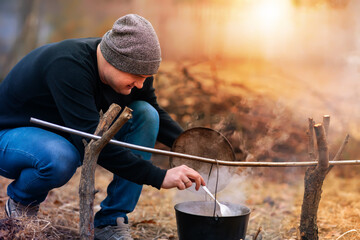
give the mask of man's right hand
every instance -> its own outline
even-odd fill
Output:
[[[176,187],[180,190],[183,190],[192,186],[193,181],[196,185],[195,189],[199,191],[200,185],[201,185],[205,186],[205,182],[201,175],[193,169],[186,166],[186,165],[182,165],[180,166],[168,169],[163,182],[161,186],[162,188],[167,189],[168,189]]]

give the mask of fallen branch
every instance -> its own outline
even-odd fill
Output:
[[[110,126],[116,116],[120,113],[121,107],[115,104],[112,104],[107,112],[103,115],[101,114],[99,123],[95,132],[95,135],[103,136],[97,140],[91,140],[85,147],[85,152],[81,175],[79,190],[80,200],[80,239],[94,239],[93,212],[93,206],[95,191],[94,185],[95,179],[95,170],[98,157],[101,151],[105,146],[114,136],[119,130],[132,116],[131,114],[132,110],[126,107],[123,112],[110,128]]]

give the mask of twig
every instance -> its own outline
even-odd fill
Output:
[[[315,124],[312,118],[309,118],[308,121],[308,133],[307,131],[308,139],[308,151],[310,160],[316,161],[315,160],[316,158],[314,141],[314,126]]]
[[[47,223],[40,231],[42,231],[46,228],[51,224],[48,220]]]
[[[330,116],[328,115],[324,115],[323,118],[323,125],[325,132],[326,136],[328,136],[329,127],[330,123]]]
[[[46,228],[51,224],[51,222],[43,219],[34,219],[36,220],[32,220],[32,222],[38,222],[38,225],[40,222],[44,222],[47,224],[43,227],[42,227],[40,231],[42,231]]]
[[[78,229],[76,228],[71,227],[67,226],[59,225],[55,225],[53,226],[55,229],[59,228],[65,230],[67,230],[73,232],[78,232]]]
[[[249,221],[251,221],[258,217],[259,215],[260,217],[260,213],[258,213],[253,216],[251,216]]]
[[[338,160],[340,157],[345,147],[349,140],[349,136],[350,137],[348,133],[345,137],[344,141],[343,142],[335,156],[334,155],[333,161],[338,161]],[[328,169],[328,172],[334,167],[332,166],[331,165]]]
[[[259,227],[253,239],[256,240],[257,240],[257,238],[262,230],[262,229],[263,228]]]
[[[359,232],[357,230],[353,229],[351,230],[350,230],[346,232],[339,236],[336,240],[338,240],[347,234],[353,232]]]
[[[341,146],[333,159],[333,161],[337,161],[340,157],[345,147],[348,142],[350,137],[348,133],[345,137],[345,138]]]

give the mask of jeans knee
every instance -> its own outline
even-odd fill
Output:
[[[80,155],[78,151],[69,143],[70,146],[59,148],[54,149],[47,155],[47,159],[46,163],[39,167],[39,172],[49,180],[53,185],[53,187],[59,187],[63,185],[68,182],[75,172],[77,168],[80,164]]]
[[[148,103],[144,101],[135,101],[137,102],[133,102],[129,107],[133,110],[133,118],[138,120],[146,124],[148,124],[152,126],[158,126],[159,124],[159,115],[157,111],[153,106]]]

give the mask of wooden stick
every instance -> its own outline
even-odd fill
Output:
[[[324,115],[323,118],[323,125],[325,132],[326,136],[328,136],[329,127],[330,123],[330,116],[328,115]]]
[[[308,129],[307,133],[308,137],[308,151],[310,160],[311,160],[315,161],[316,159],[315,149],[314,140],[314,126],[315,124],[312,118],[309,118],[308,121]]]
[[[318,159],[319,164],[316,166],[318,167],[322,170],[326,170],[328,168],[329,164],[329,155],[328,146],[326,138],[325,128],[321,125],[323,124],[318,124],[314,125],[314,128],[316,136],[319,156],[319,161]]]
[[[85,152],[81,175],[79,188],[80,202],[80,239],[94,239],[93,210],[93,206],[95,191],[94,185],[95,179],[95,170],[98,157],[103,148],[119,130],[127,120],[131,118],[132,109],[126,108],[112,126],[109,128],[115,117],[117,116],[121,109],[117,104],[112,104],[107,112],[101,117],[95,133],[97,135],[103,135],[99,140],[91,140],[90,143],[85,145]]]
[[[219,160],[217,161],[207,160],[209,161],[203,160],[198,160],[198,161],[211,164],[216,164],[216,162],[220,165],[224,166],[235,167],[306,167],[317,166],[318,162],[314,161],[300,162],[251,162],[229,161],[223,161]],[[339,166],[342,165],[360,165],[360,160],[341,160],[339,161],[329,161],[329,165]]]
[[[345,137],[345,138],[341,146],[336,154],[333,159],[333,161],[338,161],[343,151],[349,140],[350,136],[348,133]]]
[[[141,151],[150,152],[150,153],[181,158],[207,163],[238,167],[305,167],[318,165],[315,158],[316,152],[309,156],[314,156],[310,158],[313,161],[307,162],[252,162],[232,161],[216,160],[209,158],[186,154],[145,147],[118,141],[114,140],[110,140],[109,143],[119,146]],[[87,138],[94,139],[98,140],[100,137],[73,129],[65,127],[34,118],[31,118],[31,122],[45,127],[52,128],[59,131],[63,131],[72,134],[78,135]],[[346,160],[339,163],[334,163],[330,161],[330,165],[355,165],[359,164],[358,160]],[[313,126],[308,133],[313,135]],[[313,147],[309,147],[309,151],[313,151],[314,153]],[[314,139],[309,137],[309,141]],[[313,143],[308,146],[313,146]]]
[[[335,156],[334,155],[333,161],[338,161],[344,149],[348,142],[350,137],[348,133],[345,137],[345,138],[343,142]],[[331,165],[328,169],[328,172],[332,170],[331,169],[335,166]]]
[[[256,233],[257,234],[255,234],[253,239],[256,240],[257,240],[257,239],[259,235],[262,230],[262,229],[263,228],[259,227]]]

